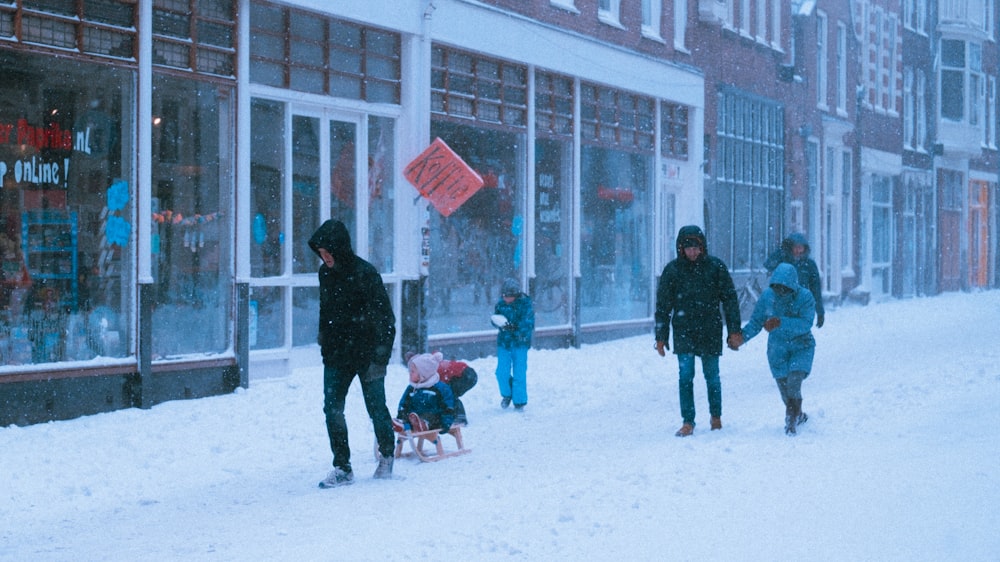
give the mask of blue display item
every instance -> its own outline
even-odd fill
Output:
[[[68,310],[75,310],[78,305],[79,290],[78,281],[78,218],[76,213],[58,210],[46,210],[42,211],[30,211],[22,213],[21,236],[22,248],[25,264],[33,281],[43,280],[58,292],[60,306]]]

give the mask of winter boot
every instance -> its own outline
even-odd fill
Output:
[[[373,475],[373,479],[390,479],[392,476],[393,461],[395,459],[391,456],[386,457],[379,455],[378,465]]]
[[[798,399],[796,404],[797,416],[797,425],[801,425],[805,423],[809,418],[807,414],[802,411],[802,399]]]
[[[675,433],[675,436],[680,437],[686,437],[692,435],[694,430],[694,424],[684,423],[680,429]]]
[[[711,430],[721,430],[722,426],[721,417],[716,416],[712,416],[710,420],[710,424]]]
[[[335,467],[324,480],[320,482],[318,486],[321,488],[331,488],[353,484],[353,474],[350,469],[344,470],[338,467]]]
[[[794,399],[788,399],[786,403],[785,430],[786,435],[792,436],[796,435],[796,428],[797,416],[794,405],[795,401]]]

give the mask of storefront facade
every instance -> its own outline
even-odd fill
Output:
[[[253,0],[25,2],[0,5],[0,170],[3,174],[0,250],[4,255],[0,352],[0,388],[1,424],[23,424],[229,392],[260,378],[285,375],[298,365],[316,365],[317,261],[305,242],[321,221],[336,217],[349,227],[356,252],[380,269],[398,317],[395,358],[412,349],[438,348],[468,357],[491,352],[494,332],[487,322],[503,278],[516,277],[537,302],[539,346],[559,347],[650,330],[656,277],[670,258],[677,226],[702,222],[703,204],[701,172],[702,78],[689,68],[475,3],[456,1],[398,3],[365,1],[273,3]],[[484,178],[485,187],[450,217],[441,216],[403,177],[403,168],[435,138],[441,138]]]
[[[176,2],[38,2],[0,3],[0,86],[5,90],[0,115],[0,169],[3,179],[0,230],[4,268],[0,326],[0,400],[5,404],[0,424],[27,423],[231,391],[240,384],[241,372],[235,348],[234,217],[235,51],[235,5],[222,0],[188,5]]]

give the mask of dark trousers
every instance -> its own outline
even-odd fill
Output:
[[[351,471],[348,432],[344,411],[348,391],[355,377],[359,378],[367,411],[372,422],[380,454],[388,459],[394,454],[394,438],[390,413],[386,405],[384,377],[366,381],[364,375],[369,367],[366,365],[360,368],[324,367],[324,409],[331,450],[333,454],[333,465],[345,471]]]

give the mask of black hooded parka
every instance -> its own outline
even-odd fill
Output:
[[[354,254],[349,233],[345,225],[338,220],[327,220],[317,229],[307,244],[318,256],[320,247],[326,250],[334,257],[335,263],[332,268],[322,263],[318,271],[320,293],[318,343],[320,344],[324,365],[329,367],[348,368],[362,372],[369,364],[388,365],[395,336],[395,317],[380,274],[374,266]]]
[[[690,225],[680,228],[676,241],[677,257],[664,267],[657,288],[655,319],[655,339],[668,343],[672,324],[674,332],[673,349],[674,354],[715,355],[722,355],[722,315],[719,310],[721,302],[728,334],[739,333],[741,322],[738,299],[732,279],[727,267],[721,260],[708,254],[705,236],[699,226]],[[693,262],[685,257],[682,245],[686,239],[696,239],[703,251]]]

